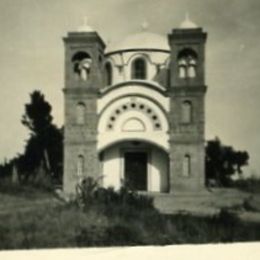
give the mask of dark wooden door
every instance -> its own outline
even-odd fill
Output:
[[[147,153],[143,152],[126,152],[124,157],[125,157],[124,163],[125,173],[125,177],[126,185],[133,190],[140,190],[142,191],[147,190]]]

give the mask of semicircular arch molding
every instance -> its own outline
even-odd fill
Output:
[[[144,59],[147,63],[152,64],[151,58],[150,57],[148,53],[138,52],[137,53],[133,53],[130,57],[129,56],[125,63],[125,65],[127,65],[131,64],[134,60],[139,58]]]
[[[136,84],[121,84],[117,86],[113,86],[112,88],[108,89],[106,93],[98,100],[98,114],[102,114],[103,112],[109,105],[117,100],[122,98],[126,96],[138,96],[143,97],[149,99],[155,103],[157,103],[160,108],[167,113],[170,109],[169,102],[169,98],[163,94],[161,89],[157,85],[153,85],[152,87],[149,85],[144,84],[140,85],[136,83]]]
[[[146,98],[142,97],[132,97],[126,96],[126,97],[119,99],[114,102],[110,103],[110,105],[100,114],[98,126],[98,132],[120,131],[120,126],[119,126],[123,119],[125,120],[132,117],[140,118],[145,124],[149,130],[154,131],[168,131],[169,127],[167,118],[164,112],[157,104]]]

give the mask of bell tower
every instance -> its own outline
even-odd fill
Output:
[[[75,193],[75,186],[77,182],[88,176],[96,179],[100,173],[99,170],[99,163],[97,149],[97,102],[99,91],[103,84],[103,80],[102,76],[105,44],[99,35],[86,22],[76,32],[71,32],[64,38],[65,52],[65,89],[64,87],[65,103],[64,156],[64,167],[63,188],[66,193]]]
[[[189,192],[203,190],[205,183],[205,166],[204,131],[205,120],[204,103],[204,99],[206,91],[205,80],[205,46],[207,34],[187,17],[178,29],[173,29],[168,38],[171,51],[170,76],[170,80],[168,90],[170,101],[170,112],[169,116],[170,130],[169,134],[170,150],[170,192],[174,193],[183,192]]]

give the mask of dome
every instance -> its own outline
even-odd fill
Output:
[[[129,50],[145,49],[150,50],[148,49],[159,50],[170,51],[170,48],[168,44],[167,37],[163,37],[162,35],[148,32],[143,32],[131,35],[130,35],[123,40],[123,41],[118,44],[114,46],[108,46],[108,48],[107,53],[111,52]]]
[[[191,21],[188,14],[186,14],[185,20],[182,22],[179,28],[182,29],[196,29],[198,28],[198,24],[197,26],[194,22]]]

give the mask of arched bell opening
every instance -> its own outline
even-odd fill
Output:
[[[89,78],[92,65],[92,60],[90,56],[87,52],[80,51],[73,55],[72,60],[71,60],[73,64],[73,71],[76,79],[84,81],[87,81]]]
[[[187,49],[189,48],[182,50],[178,55],[178,72],[179,78],[183,79],[188,78],[196,78],[197,76],[197,67],[198,57],[196,52],[191,49]]]
[[[123,186],[129,187],[132,190],[146,192],[168,192],[169,188],[169,157],[167,152],[157,145],[141,140],[134,139],[130,140],[125,140],[111,144],[100,151],[100,156],[104,187],[114,187],[116,190]]]

